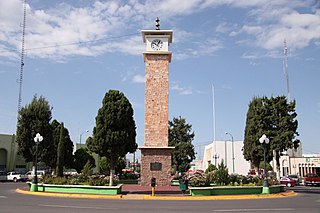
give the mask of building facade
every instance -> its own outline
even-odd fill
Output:
[[[24,173],[27,171],[27,165],[24,160],[23,157],[17,154],[18,146],[18,145],[15,141],[16,137],[13,133],[13,135],[5,134],[0,134],[0,171],[15,171],[19,172]]]
[[[234,173],[244,175],[248,174],[248,172],[250,168],[250,162],[249,162],[244,159],[242,150],[243,146],[243,141],[215,141],[210,144],[205,146],[204,151],[204,156],[201,169],[204,170],[208,167],[209,164],[213,164],[217,166],[223,160],[224,164],[227,166],[229,173]]]
[[[250,169],[252,169],[250,162],[245,160],[243,154],[243,141],[215,141],[210,144],[205,146],[204,151],[204,155],[202,163],[197,162],[197,169],[204,170],[207,168],[210,163],[216,165],[218,165],[223,160],[225,164],[228,168],[229,173],[234,173],[243,175],[247,175]],[[309,173],[316,173],[320,176],[320,154],[302,154],[302,144],[296,150],[290,149],[283,153],[279,160],[280,166],[280,177],[285,176],[290,174],[294,174],[303,177]],[[273,168],[274,172],[276,172],[276,161],[274,160],[269,163]]]

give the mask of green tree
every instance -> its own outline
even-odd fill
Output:
[[[269,131],[267,135],[270,139],[270,150],[274,151],[275,155],[277,171],[278,178],[280,178],[280,159],[281,153],[290,149],[296,147],[299,142],[299,140],[295,138],[300,135],[297,131],[298,125],[298,121],[296,120],[297,114],[295,110],[296,101],[288,102],[285,96],[280,96],[278,97],[272,97],[269,99],[265,97],[264,100],[266,104],[268,114],[267,116],[267,120],[269,124],[267,127]]]
[[[74,157],[74,167],[78,173],[82,173],[81,172],[86,164],[87,164],[88,161],[89,163],[88,167],[93,168],[95,167],[95,161],[90,151],[86,148],[81,148],[77,150],[76,151]]]
[[[63,177],[64,158],[64,154],[66,141],[65,131],[63,123],[61,123],[60,128],[60,135],[58,147],[57,152],[57,167],[56,172],[57,170],[57,176],[59,177]]]
[[[105,157],[101,157],[100,162],[99,160],[100,172],[104,174],[109,175],[110,169],[108,162],[106,157],[104,156]],[[125,158],[119,158],[121,159],[117,160],[117,165],[115,167],[115,173],[117,174],[122,173],[122,168],[123,170],[126,166],[126,163]]]
[[[282,152],[292,148],[297,148],[299,145],[299,140],[294,138],[299,135],[297,131],[298,123],[296,119],[297,115],[295,111],[295,101],[290,102],[288,103],[285,96],[281,96],[277,97],[273,97],[269,98],[265,97],[261,98],[256,97],[250,102],[247,114],[244,143],[244,156],[246,160],[250,160],[257,168],[263,159],[263,146],[259,143],[259,139],[264,133],[270,140],[267,151],[267,162],[271,161],[273,157],[273,151],[275,154],[276,162],[278,173],[279,175],[280,164],[279,160]]]
[[[264,134],[265,127],[264,126],[264,122],[265,110],[263,107],[263,103],[261,98],[256,97],[255,96],[251,102],[250,101],[248,112],[247,112],[245,132],[244,141],[243,153],[246,160],[251,161],[251,162],[257,169],[259,166],[259,162],[260,164],[261,159],[263,159],[263,148],[259,142],[259,138]],[[268,163],[273,158],[268,158]]]
[[[207,174],[216,170],[217,170],[217,167],[213,164],[209,164],[207,169],[205,171],[206,175]]]
[[[113,185],[113,178],[115,167],[119,158],[124,157],[128,152],[133,153],[137,148],[137,144],[135,139],[136,135],[136,129],[135,122],[133,116],[133,110],[131,105],[128,99],[121,92],[114,90],[109,90],[105,95],[102,103],[102,107],[98,111],[96,118],[96,125],[93,130],[93,136],[87,140],[87,145],[89,149],[93,152],[97,153],[101,157],[106,156],[108,164],[110,168],[110,185]]]
[[[218,164],[218,167],[216,171],[215,172],[215,182],[220,185],[227,185],[229,182],[229,178],[228,169],[226,165],[224,163],[223,158],[220,164]]]
[[[52,116],[51,108],[48,102],[44,97],[40,96],[39,100],[35,95],[32,102],[24,107],[22,107],[18,114],[17,133],[18,153],[22,155],[27,162],[31,162],[35,163],[35,154],[36,146],[34,140],[34,138],[38,132],[43,136],[43,140],[38,146],[38,161],[44,162],[45,164],[50,165],[51,159],[57,153],[54,153],[52,139],[52,131],[50,123]]]
[[[74,167],[73,166],[74,159],[73,154],[73,148],[74,146],[72,141],[70,137],[68,129],[65,126],[62,130],[61,125],[62,127],[63,123],[60,124],[57,120],[53,120],[51,124],[53,133],[53,144],[56,155],[53,157],[52,162],[50,165],[52,168],[56,168],[57,166],[57,159],[59,150],[58,149],[58,145],[60,141],[61,136],[61,132],[63,129],[65,144],[64,142],[63,149],[63,167],[70,168]]]
[[[190,168],[190,164],[195,158],[195,154],[194,147],[192,143],[193,140],[195,135],[192,131],[192,125],[188,124],[185,119],[180,116],[178,117],[180,118],[173,118],[173,120],[169,122],[169,146],[174,146],[175,148],[174,152],[172,154],[172,165],[173,169],[176,173],[181,172],[185,172]]]

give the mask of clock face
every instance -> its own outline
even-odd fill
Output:
[[[161,50],[163,46],[163,41],[159,39],[154,39],[151,43],[151,48],[154,50]]]

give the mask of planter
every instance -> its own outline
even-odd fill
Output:
[[[38,184],[38,191],[46,192],[67,193],[71,193],[92,194],[97,194],[112,195],[121,194],[122,190],[122,184],[115,186],[99,186],[79,185],[65,185],[45,184]],[[29,189],[31,188],[31,184],[29,181],[28,184]]]
[[[261,194],[262,192],[263,187],[261,186],[217,186],[213,187],[189,187],[190,193],[193,196],[200,196],[219,195],[233,195],[254,194]],[[276,186],[271,186],[269,187],[271,195],[273,193],[285,192],[284,191],[284,185],[274,185]]]

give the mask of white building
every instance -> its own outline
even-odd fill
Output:
[[[243,141],[216,141],[204,147],[204,157],[202,163],[202,168],[198,168],[206,171],[206,169],[210,163],[215,165],[218,166],[221,162],[223,160],[225,164],[228,168],[229,173],[235,173],[245,175],[247,175],[250,168],[250,162],[245,160],[243,154],[242,147],[243,149]]]
[[[198,162],[196,166],[197,168],[205,171],[209,164],[213,164],[217,166],[223,160],[228,168],[229,173],[235,173],[243,175],[247,175],[249,170],[251,166],[250,162],[245,160],[243,154],[243,141],[234,141],[233,143],[230,141],[215,141],[210,144],[205,146],[204,151],[204,156],[201,164]],[[289,174],[295,174],[304,177],[308,173],[316,173],[320,174],[320,154],[309,154],[311,155],[302,154],[302,146],[300,145],[297,150],[290,149],[283,153],[283,156],[280,157],[280,172],[279,176],[285,176]],[[276,164],[274,159],[270,163],[276,173]]]

